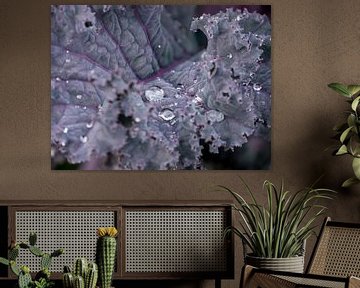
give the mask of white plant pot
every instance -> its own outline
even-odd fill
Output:
[[[245,255],[245,263],[252,266],[259,268],[273,270],[278,271],[282,271],[302,273],[304,272],[304,256],[298,256],[286,258],[269,258],[257,257],[249,255]]]

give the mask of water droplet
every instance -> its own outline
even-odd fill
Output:
[[[256,83],[254,85],[253,83],[253,88],[255,91],[259,91],[263,88],[262,87],[260,84]]]
[[[61,144],[60,142],[61,146],[64,146],[62,147],[66,146],[66,141],[64,139],[62,142],[61,140]]]
[[[239,14],[236,18],[237,21],[240,21],[242,18]]]
[[[135,117],[134,121],[137,123],[138,123],[142,120],[138,117]]]
[[[67,58],[65,61],[67,63],[71,62],[69,61],[71,60]]]
[[[68,82],[70,81],[66,80],[66,84],[70,83]]]
[[[66,127],[63,129],[63,133],[66,133],[64,134],[68,133],[68,127]]]
[[[218,111],[214,110],[210,110],[206,112],[206,116],[209,121],[214,122],[221,122],[224,118],[224,114]]]
[[[86,143],[88,140],[87,136],[80,136],[80,140],[82,143]]]
[[[203,18],[203,14],[202,17],[201,15],[199,19],[202,20],[203,20],[204,16]]]
[[[76,98],[80,100],[81,98],[82,100],[82,95],[78,94],[77,96],[76,94]]]
[[[165,95],[165,94],[164,90],[157,86],[152,86],[154,87],[151,87],[145,91],[145,98],[149,101],[159,101],[163,99]]]
[[[203,102],[202,98],[198,96],[196,96],[193,100],[192,102],[196,104],[197,105],[201,105]]]
[[[230,59],[234,58],[233,57],[233,56],[230,52],[229,55],[228,53],[226,57]]]
[[[166,109],[162,110],[159,114],[159,117],[163,119],[165,121],[170,121],[175,118],[175,115],[172,110],[168,109]]]
[[[60,81],[62,80],[58,77],[56,77],[56,81]]]
[[[92,128],[94,123],[92,122],[94,121],[91,121],[87,123],[86,126],[86,127],[90,129],[91,128]]]
[[[85,110],[88,108],[85,106],[82,107],[84,111]]]
[[[69,50],[66,50],[66,53],[69,54]]]
[[[246,110],[246,112],[251,112],[252,110],[251,106],[250,108],[249,106]]]
[[[160,49],[161,47],[161,45],[158,45],[157,48]]]

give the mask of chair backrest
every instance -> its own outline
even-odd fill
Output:
[[[353,223],[333,222],[330,218],[326,218],[322,228],[312,256],[311,257],[307,271],[307,273],[322,275],[337,276],[353,276],[360,277],[360,223]]]

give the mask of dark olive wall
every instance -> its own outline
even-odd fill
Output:
[[[287,187],[294,190],[309,184],[325,172],[321,185],[339,190],[338,198],[330,206],[328,214],[338,220],[360,222],[360,186],[347,190],[340,190],[340,182],[351,175],[351,163],[349,158],[334,158],[324,149],[333,143],[331,139],[333,125],[342,119],[346,105],[343,99],[328,89],[327,84],[334,81],[350,83],[360,83],[360,21],[357,20],[360,14],[360,0],[311,0],[293,1],[285,0],[261,1],[261,4],[272,4],[273,121],[272,144],[272,168],[268,171],[144,172],[73,172],[50,171],[50,25],[49,14],[51,1],[16,1],[0,0],[0,200],[52,199],[159,200],[208,200],[229,199],[228,195],[213,191],[210,187],[214,184],[223,184],[233,188],[240,187],[239,175],[245,178],[261,201],[266,200],[261,188],[264,179],[269,179],[278,184],[283,178]],[[225,287],[237,287],[239,278],[237,272],[237,280],[225,282]],[[241,265],[240,252],[235,252],[238,259],[235,269],[239,270]],[[241,1],[241,4],[255,4],[251,1]],[[211,282],[202,285],[211,287]]]

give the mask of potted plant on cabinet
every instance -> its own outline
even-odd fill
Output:
[[[254,194],[243,180],[247,192],[251,198],[250,202],[245,200],[241,195],[224,186],[219,186],[223,189],[229,192],[234,198],[236,202],[233,206],[240,216],[239,227],[229,227],[225,232],[227,233],[232,232],[241,238],[244,246],[244,253],[245,263],[253,266],[272,270],[296,272],[302,273],[304,268],[304,252],[305,242],[314,231],[315,227],[315,220],[324,213],[326,207],[317,203],[321,199],[331,199],[331,196],[334,191],[327,189],[323,189],[305,188],[295,193],[289,191],[285,191],[283,183],[279,189],[267,179],[264,183],[264,188],[267,194],[267,201],[266,206],[261,205],[256,199]],[[246,252],[250,249],[250,253]]]
[[[359,105],[360,101],[360,85],[346,85],[338,83],[332,83],[327,86],[329,87],[341,95],[347,98],[347,102],[350,104],[351,108],[348,113],[346,122],[336,126],[334,128],[337,134],[340,144],[334,152],[335,155],[345,155],[347,154],[352,156],[352,166],[355,177],[352,177],[343,182],[342,186],[345,187],[360,183],[360,109]]]

